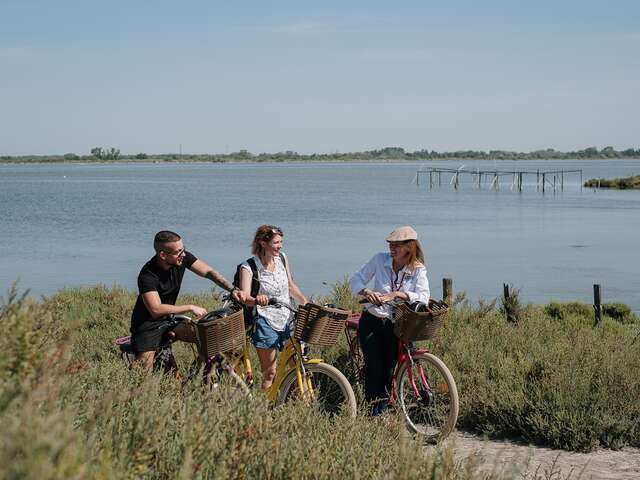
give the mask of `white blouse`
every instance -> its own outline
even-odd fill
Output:
[[[273,272],[266,269],[257,255],[253,257],[257,267],[257,273],[260,284],[259,295],[265,295],[271,299],[273,298],[282,303],[290,304],[289,283],[286,269],[279,255],[274,258],[275,267]],[[280,332],[285,330],[287,324],[293,320],[293,314],[288,308],[284,307],[277,308],[271,305],[264,306],[256,305],[258,315],[264,318],[273,329]],[[241,267],[248,270],[252,274],[250,266],[245,262]]]
[[[387,293],[394,291],[401,291],[408,295],[410,303],[417,302],[428,304],[430,293],[426,267],[422,265],[416,267],[406,266],[396,275],[392,268],[392,259],[389,253],[383,252],[374,255],[350,280],[351,291],[355,294],[361,291],[373,278],[374,282],[373,291]],[[392,318],[392,306],[385,304],[379,307],[366,302],[368,312],[380,318]]]

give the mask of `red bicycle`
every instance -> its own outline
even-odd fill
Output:
[[[407,303],[394,304],[394,332],[398,338],[398,359],[393,375],[390,402],[400,408],[406,420],[407,427],[413,432],[423,436],[428,441],[439,441],[447,437],[456,425],[459,409],[459,401],[457,388],[453,377],[445,363],[425,348],[417,348],[412,341],[430,339],[436,336],[445,319],[448,308],[447,303],[431,300],[425,312],[415,312]],[[364,384],[364,361],[358,336],[360,313],[354,313],[347,318],[345,332],[349,348],[350,357],[359,383]]]

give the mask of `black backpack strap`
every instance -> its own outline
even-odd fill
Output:
[[[252,273],[252,278],[250,292],[251,296],[254,297],[258,294],[260,286],[260,282],[259,281],[257,265],[253,256],[247,260],[247,263],[251,269]]]

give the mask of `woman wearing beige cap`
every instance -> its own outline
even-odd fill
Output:
[[[384,302],[396,300],[428,304],[430,294],[423,252],[415,231],[410,225],[394,229],[386,239],[389,245],[389,253],[383,252],[374,255],[350,280],[352,293],[364,296],[368,301],[361,316],[359,326],[359,336],[365,363],[365,398],[371,404],[370,415],[375,416],[381,414],[387,407],[393,372],[396,364],[398,347],[397,340],[393,332],[392,315],[392,306]],[[367,288],[367,284],[373,280],[373,289]]]

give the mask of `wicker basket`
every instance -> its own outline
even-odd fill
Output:
[[[436,337],[445,320],[449,307],[444,301],[429,300],[428,311],[422,312],[414,312],[407,303],[403,303],[396,307],[394,314],[394,332],[397,337],[406,342],[432,339]]]
[[[198,348],[200,355],[204,358],[209,358],[221,353],[231,353],[241,351],[245,345],[245,332],[243,311],[241,309],[237,311],[229,313],[228,311],[212,312],[203,317],[196,325],[196,331],[198,342]]]
[[[349,312],[344,310],[327,307],[324,307],[314,304],[309,303],[299,307],[296,316],[296,325],[294,334],[294,338],[301,341],[322,346],[330,346],[335,344],[339,334],[343,331]]]

